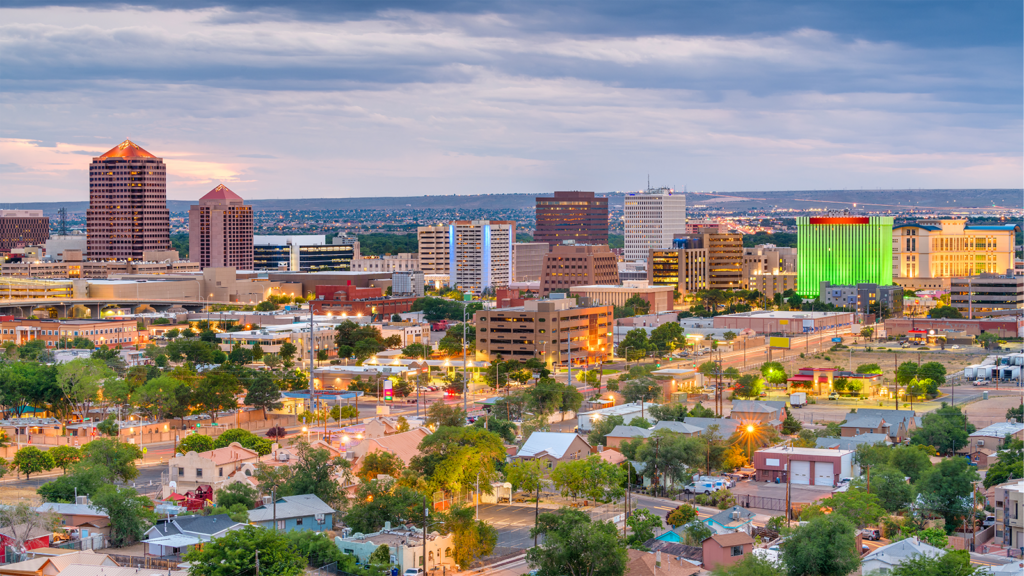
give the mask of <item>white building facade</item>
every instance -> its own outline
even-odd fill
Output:
[[[420,269],[426,274],[448,274],[450,285],[462,291],[478,294],[484,290],[507,287],[514,278],[513,247],[516,235],[516,223],[512,221],[461,221],[418,228]]]
[[[684,194],[665,189],[660,189],[645,193],[629,194],[624,201],[624,254],[627,261],[646,261],[650,250],[664,249],[672,247],[673,235],[686,233],[685,210],[686,206]]]

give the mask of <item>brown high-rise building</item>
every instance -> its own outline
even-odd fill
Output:
[[[243,199],[221,183],[200,199],[199,204],[190,206],[189,215],[189,253],[191,261],[200,263],[201,268],[214,267],[233,267],[239,270],[252,270],[254,249],[253,222],[252,206],[244,205]]]
[[[556,290],[568,290],[574,286],[605,285],[619,285],[618,258],[607,246],[575,245],[557,245],[552,247],[551,252],[545,255],[541,279],[541,295],[545,296]]]
[[[608,198],[596,198],[594,192],[572,191],[555,191],[553,197],[536,197],[536,232],[534,236],[534,242],[545,242],[553,246],[571,240],[577,244],[608,245]]]
[[[43,210],[0,210],[0,253],[8,253],[14,248],[27,246],[42,245],[49,237],[49,219],[43,215]]]
[[[169,212],[166,205],[166,169],[163,160],[154,156],[128,139],[103,155],[93,159],[90,168],[90,206],[87,212],[87,256],[93,260],[142,260],[144,251],[171,250]]]

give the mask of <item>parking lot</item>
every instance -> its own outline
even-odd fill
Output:
[[[786,484],[782,483],[776,484],[772,482],[761,482],[746,480],[737,483],[730,491],[737,496],[746,495],[768,498],[786,499]],[[819,486],[797,485],[791,485],[791,502],[812,502],[822,498],[827,498],[832,494],[833,488]]]

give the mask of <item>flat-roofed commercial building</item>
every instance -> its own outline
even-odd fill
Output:
[[[491,361],[499,356],[505,359],[519,359],[540,358],[550,365],[568,365],[570,358],[573,365],[597,364],[611,356],[613,311],[611,306],[577,307],[576,298],[553,298],[541,300],[527,300],[523,306],[479,311],[474,314],[476,328],[476,361]]]
[[[498,221],[479,220],[475,221],[461,221],[418,228],[419,256],[421,270],[427,275],[448,274],[450,285],[464,292],[479,294],[484,291],[508,286],[514,279],[513,246],[516,234],[516,223],[512,221]]]
[[[579,244],[590,244],[599,245],[608,243],[608,199],[605,197],[597,198],[593,192],[575,191],[555,191],[553,197],[536,197],[536,231],[534,235],[534,242],[543,242],[553,246],[569,241]]]
[[[750,290],[756,289],[749,286],[751,282],[756,283],[754,276],[770,275],[784,273],[797,273],[797,249],[766,244],[753,247],[743,248],[742,265],[743,277],[747,283],[744,288]]]
[[[19,346],[34,340],[42,340],[48,348],[66,347],[60,340],[65,339],[69,341],[77,337],[85,338],[93,342],[95,346],[106,345],[112,348],[119,346],[124,347],[133,346],[141,343],[136,320],[43,320],[23,319],[6,316],[0,318],[0,342],[13,342]]]
[[[258,329],[217,334],[219,347],[223,351],[229,353],[236,343],[244,348],[251,349],[257,342],[265,354],[270,353],[278,354],[282,345],[287,342],[295,346],[298,351],[295,356],[297,363],[309,366],[310,346],[310,323],[306,321],[283,325],[265,326]],[[335,324],[317,323],[314,318],[313,327],[313,340],[314,352],[326,351],[329,359],[337,358],[337,345],[334,337],[337,333]]]
[[[304,235],[286,236],[258,235],[253,238],[254,248],[254,260],[253,269],[280,272],[310,272],[333,271],[349,271],[355,248],[350,244],[327,244],[325,235]]]
[[[639,296],[650,304],[649,313],[654,314],[673,310],[674,290],[669,286],[654,286],[644,282],[628,281],[620,285],[594,285],[576,286],[570,289],[570,295],[589,298],[593,304],[621,307],[633,296]]]
[[[160,275],[164,274],[197,272],[201,269],[198,263],[180,260],[156,262],[143,260],[135,261],[83,261],[79,260],[47,261],[32,260],[0,265],[0,274],[11,277],[39,279],[78,279],[82,278],[103,279],[118,275],[131,274],[147,274]],[[176,258],[178,252],[173,252]]]
[[[0,253],[7,253],[13,248],[42,245],[49,239],[49,218],[44,216],[42,210],[0,210]]]
[[[807,298],[815,298],[818,294],[820,283],[826,281],[838,285],[850,285],[862,283],[871,283],[883,286],[892,285],[892,255],[893,221],[892,217],[858,216],[845,210],[832,212],[820,217],[797,217],[798,235],[797,290],[800,295]]]
[[[719,329],[729,329],[736,332],[746,329],[752,330],[759,334],[779,333],[792,334],[814,333],[830,330],[837,330],[841,333],[847,331],[855,320],[853,312],[810,312],[788,311],[756,311],[717,316],[712,319],[714,328]]]
[[[797,290],[797,272],[779,272],[781,273],[761,274],[754,274],[747,279],[747,290],[756,290],[769,300],[773,300],[776,294],[784,294],[787,290]]]
[[[544,258],[541,282],[541,295],[545,296],[553,290],[567,290],[574,286],[599,284],[606,285],[615,285],[619,284],[618,257],[605,246],[573,245],[555,245]]]
[[[1005,274],[984,274],[963,278],[953,278],[951,282],[950,304],[959,310],[963,316],[970,318],[1007,315],[1024,313],[1024,276],[1014,276],[1011,269]]]
[[[891,268],[893,280],[906,288],[913,289],[944,288],[941,284],[935,285],[934,279],[961,277],[991,273],[1001,274],[1014,267],[1014,233],[1021,228],[1019,224],[992,225],[969,225],[965,219],[926,219],[893,227]]]
[[[653,284],[665,286],[674,285],[683,296],[698,290],[736,290],[746,285],[743,276],[743,251],[741,234],[720,234],[715,231],[701,234],[677,234],[670,249],[652,250],[648,262],[648,280]]]
[[[650,251],[671,248],[673,236],[686,232],[685,210],[686,206],[685,196],[666,189],[660,189],[637,194],[628,194],[624,200],[624,255],[626,260],[633,261],[646,260],[650,255]]]
[[[31,279],[5,276],[0,276],[0,300],[50,299],[61,298],[71,298],[74,293],[74,285],[72,280]]]
[[[545,256],[549,253],[550,246],[545,242],[533,242],[529,243],[515,243],[513,247],[515,275],[515,282],[533,282],[540,281],[543,275]]]

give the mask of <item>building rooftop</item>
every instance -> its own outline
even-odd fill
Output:
[[[254,509],[249,512],[249,522],[255,522],[272,520],[276,517],[280,519],[330,514],[336,511],[315,495],[311,494],[294,496],[282,497],[277,499],[276,503],[266,504]]]
[[[199,199],[200,201],[207,200],[242,200],[242,198],[228,188],[224,184],[220,184]]]
[[[748,318],[781,319],[816,319],[832,317],[847,314],[853,314],[850,312],[809,312],[787,311],[752,311],[718,316],[717,318],[735,318],[739,317]]]
[[[608,437],[625,438],[632,438],[641,437],[646,438],[650,436],[652,430],[643,428],[637,426],[621,425],[617,425],[607,435]]]
[[[726,547],[737,546],[747,544],[753,544],[754,542],[753,538],[745,532],[735,532],[727,534],[718,534],[711,536],[711,539],[721,546]],[[712,517],[712,519],[718,518],[721,514]],[[754,515],[747,510],[751,517]],[[741,507],[734,507],[744,511]]]
[[[582,438],[579,434],[575,433],[545,432],[533,432],[516,455],[516,457],[533,457],[543,453],[550,455],[557,459],[561,459],[569,448],[573,441],[577,438]]]
[[[591,411],[581,413],[580,415],[598,416],[605,417],[610,416],[631,414],[634,412],[641,410],[641,405],[637,402],[632,403],[627,403]],[[649,410],[654,404],[652,403],[644,403],[643,410]]]
[[[429,430],[421,427],[401,433],[393,434],[379,438],[363,440],[368,444],[367,453],[374,451],[387,452],[399,457],[408,466],[412,458],[420,454],[419,446],[424,437],[430,434]]]
[[[770,448],[765,448],[758,450],[758,452],[770,454],[781,454],[811,456],[834,456],[838,455],[852,454],[855,450],[841,450],[814,448],[786,447],[774,447]]]
[[[1013,422],[1002,422],[993,424],[969,434],[970,437],[1003,437],[1009,434],[1016,434],[1024,429],[1024,424]]]
[[[917,555],[938,556],[945,554],[945,551],[920,541],[916,538],[908,538],[903,540],[877,548],[862,559],[866,562],[873,560],[884,562],[891,565],[899,564],[904,559]]]
[[[126,159],[149,158],[156,158],[156,157],[136,144],[127,139],[125,141],[111,149],[97,158],[101,159],[122,158]]]

